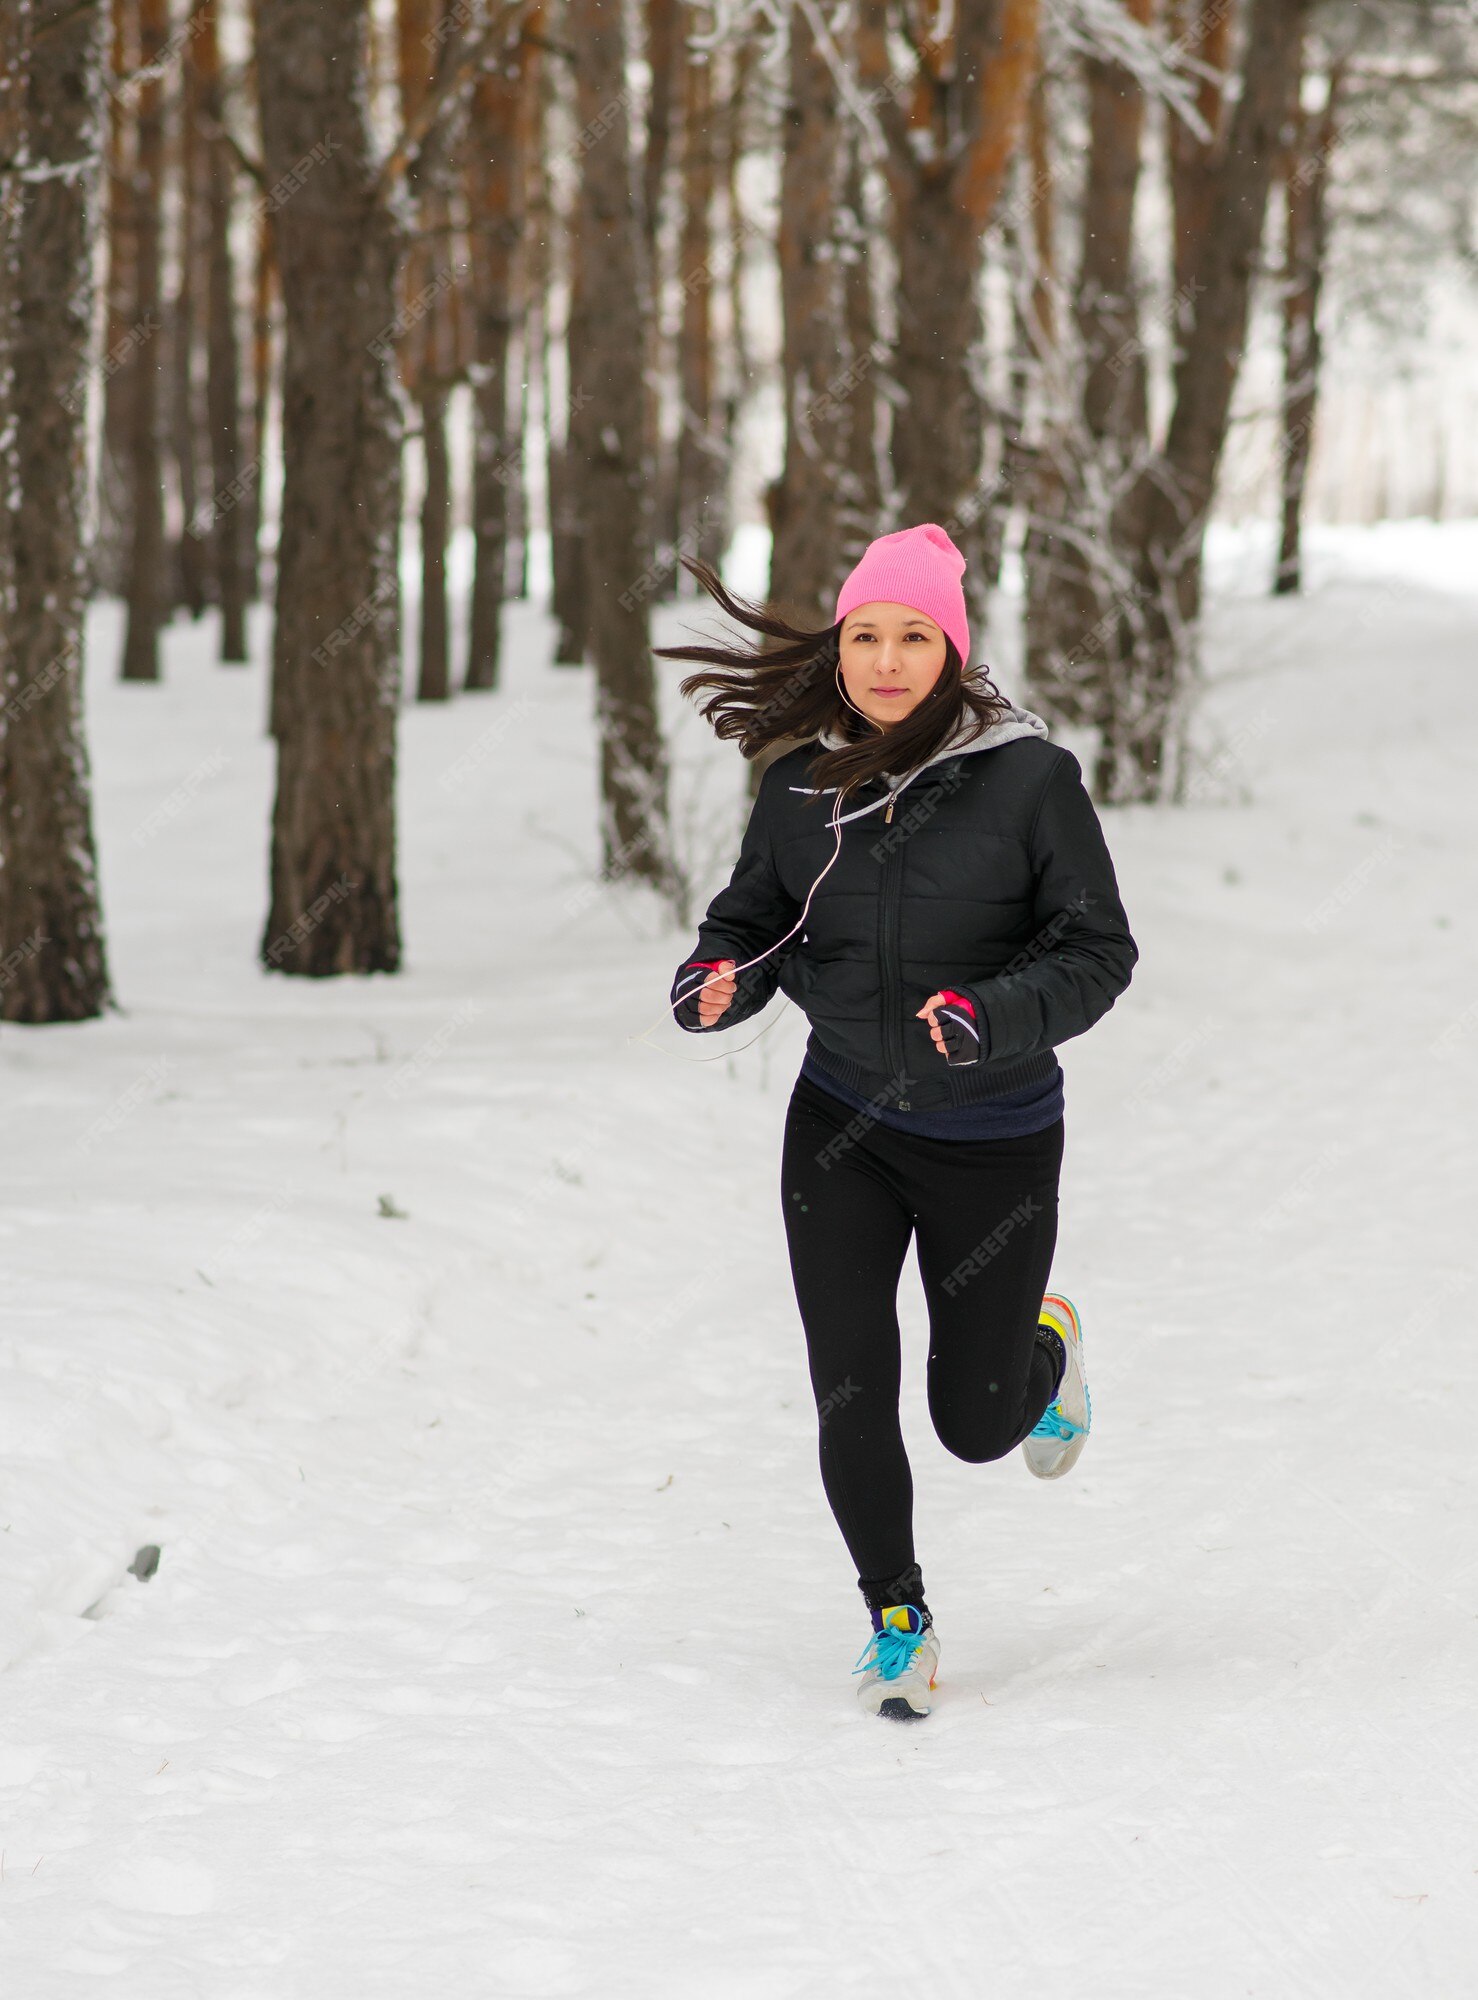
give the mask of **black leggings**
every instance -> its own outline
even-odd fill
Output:
[[[905,1133],[856,1112],[805,1077],[798,1077],[787,1112],[782,1159],[782,1191],[791,1265],[818,1412],[820,1465],[825,1492],[861,1581],[896,1577],[913,1563],[912,1479],[899,1425],[900,1347],[896,1290],[910,1239],[914,1235],[929,1315],[928,1400],[934,1428],[948,1451],[972,1463],[999,1459],[1032,1431],[1055,1390],[1055,1363],[1034,1337],[1055,1247],[1064,1120],[1029,1136],[989,1141],[942,1140]]]

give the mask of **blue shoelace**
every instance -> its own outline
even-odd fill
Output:
[[[1050,1404],[1029,1435],[1033,1437],[1066,1441],[1083,1434],[1084,1427],[1067,1418],[1058,1404]]]
[[[1054,1397],[1029,1435],[1033,1437],[1065,1442],[1084,1434],[1085,1427],[1066,1417],[1058,1400]],[[1064,1358],[1063,1373],[1065,1378],[1067,1366],[1068,1350],[1063,1335],[1056,1334],[1056,1339],[1063,1348]],[[1089,1407],[1085,1387],[1085,1409]]]
[[[888,1628],[873,1634],[853,1670],[854,1675],[876,1666],[882,1680],[892,1681],[906,1671],[923,1637],[923,1631],[909,1632]]]
[[[1045,1439],[1053,1439],[1066,1442],[1077,1436],[1085,1434],[1086,1425],[1080,1425],[1065,1416],[1060,1403],[1055,1400],[1050,1403],[1030,1435]],[[1085,1385],[1084,1391],[1085,1413],[1091,1421],[1091,1401]]]

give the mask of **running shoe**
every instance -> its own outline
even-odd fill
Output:
[[[1046,1295],[1039,1313],[1039,1329],[1057,1337],[1066,1356],[1062,1377],[1054,1397],[1022,1447],[1029,1471],[1043,1479],[1060,1477],[1070,1469],[1080,1454],[1091,1424],[1091,1407],[1083,1359],[1081,1322],[1075,1306],[1062,1295]]]
[[[886,1606],[877,1615],[881,1621],[852,1671],[863,1676],[858,1689],[858,1700],[865,1711],[892,1720],[908,1721],[922,1719],[930,1713],[940,1646],[932,1625],[924,1626],[921,1612],[914,1605]]]

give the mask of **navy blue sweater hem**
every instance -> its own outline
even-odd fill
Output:
[[[904,1113],[852,1091],[819,1066],[808,1051],[798,1073],[854,1110],[865,1110],[879,1123],[893,1129],[944,1140],[975,1141],[1021,1137],[1046,1129],[1064,1116],[1063,1072],[1057,1063],[1051,1076],[1043,1082],[974,1103]]]

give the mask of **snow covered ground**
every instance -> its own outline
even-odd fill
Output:
[[[824,1507],[778,1196],[779,1135],[806,1024],[792,1007],[745,1053],[684,1037],[663,1018],[668,979],[691,934],[596,880],[590,675],[548,666],[548,621],[513,611],[506,690],[403,717],[403,977],[313,985],[257,969],[271,778],[262,671],[214,667],[205,629],[172,628],[162,687],[116,683],[117,607],[95,613],[88,704],[116,1015],[99,1023],[0,1034],[5,1115],[0,1457],[0,1955],[15,2000],[410,2000],[420,1995],[822,2000],[872,1984],[948,1997],[1466,1996],[1478,1958],[1474,1392],[1478,525],[1316,533],[1309,596],[1268,601],[1265,538],[1220,537],[1202,734],[1211,756],[1188,808],[1106,816],[1141,960],[1130,990],[1093,1035],[1065,1047],[1069,1141],[1054,1281],[1084,1308],[1096,1430],[1072,1478],[1045,1488],[1018,1461],[967,1467],[934,1443],[922,1404],[923,1304],[911,1261],[902,1292],[920,1551],[944,1644],[938,1711],[912,1731],[862,1717],[848,1672],[867,1634],[841,1542]],[[664,662],[682,837],[704,901],[728,874],[743,817],[739,761],[680,705]],[[711,621],[697,604],[663,611],[661,637]],[[163,1549],[151,1581],[127,1573],[145,1543]]]

